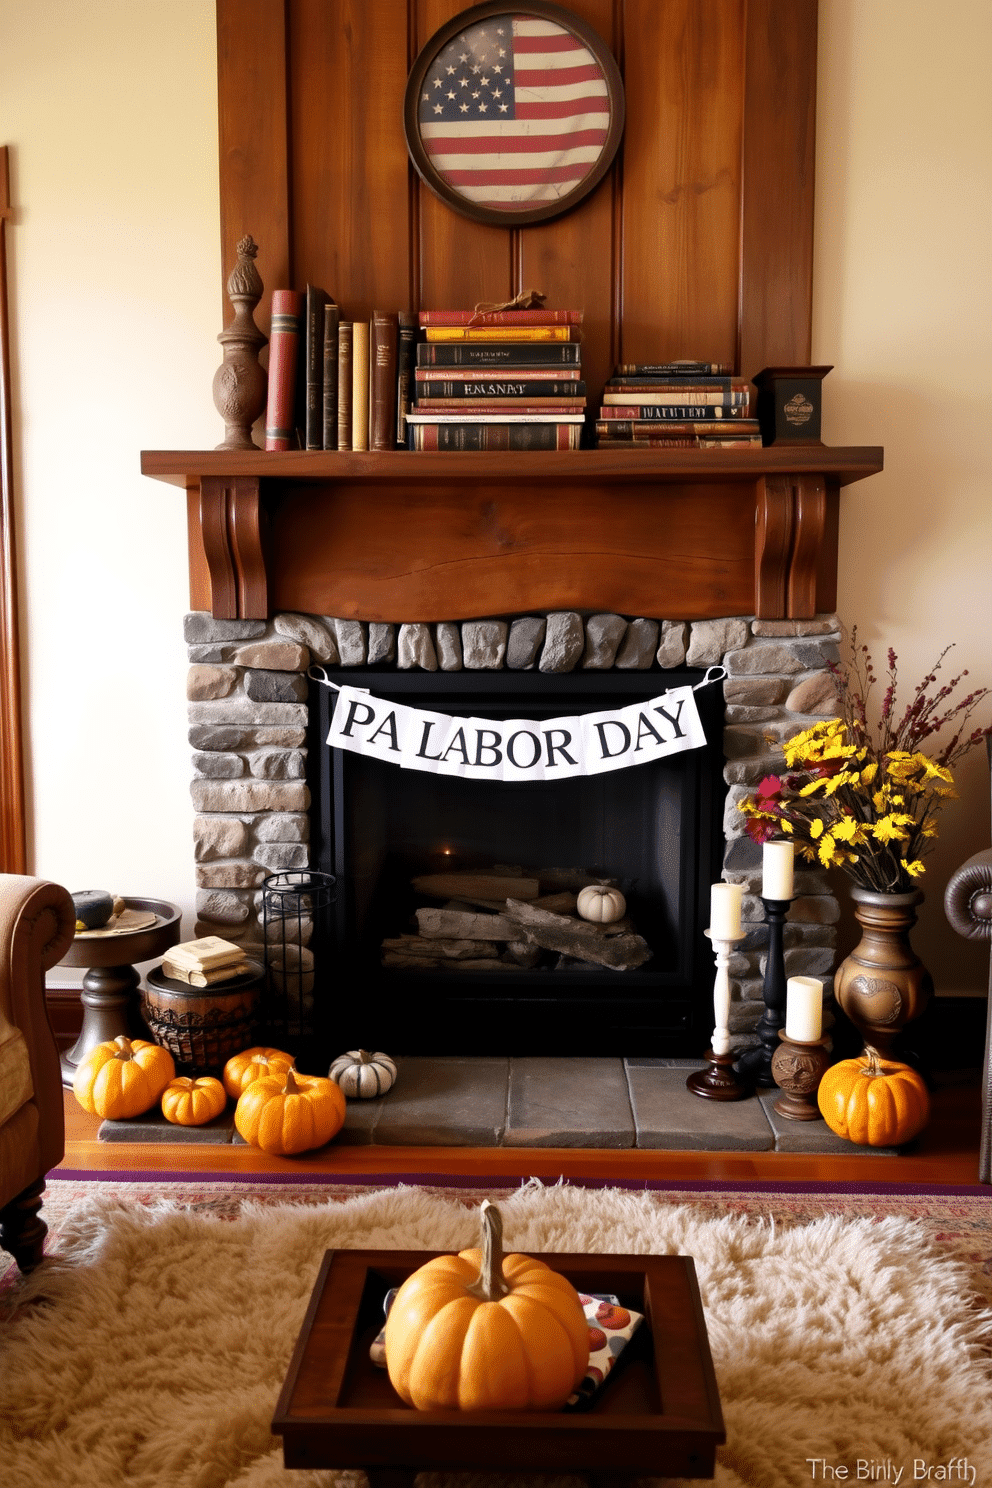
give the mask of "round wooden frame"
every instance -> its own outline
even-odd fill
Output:
[[[448,206],[478,222],[501,227],[513,227],[545,221],[571,209],[593,191],[613,164],[623,130],[625,110],[623,84],[617,63],[600,36],[583,20],[555,4],[534,2],[515,5],[512,0],[486,0],[453,18],[430,38],[418,55],[409,76],[404,99],[404,127],[409,154],[420,177]],[[418,115],[421,89],[428,71],[443,50],[460,32],[484,19],[501,15],[514,15],[550,21],[583,43],[602,72],[610,107],[610,122],[607,135],[595,164],[567,194],[551,202],[514,209],[497,208],[465,197],[433,167],[421,137]]]

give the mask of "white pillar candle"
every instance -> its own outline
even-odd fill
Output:
[[[775,840],[765,842],[763,849],[762,898],[784,901],[793,898],[795,846],[792,841]]]
[[[739,938],[741,934],[741,909],[743,894],[743,885],[730,884],[721,882],[713,885],[711,889],[710,933],[712,940],[726,940]]]
[[[796,976],[787,980],[785,1033],[787,1038],[800,1042],[816,1042],[822,1035],[822,982],[812,977]]]

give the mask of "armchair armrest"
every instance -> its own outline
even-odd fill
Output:
[[[949,922],[958,933],[967,939],[992,941],[992,849],[985,849],[971,857],[954,872],[947,885],[944,898],[945,913]]]

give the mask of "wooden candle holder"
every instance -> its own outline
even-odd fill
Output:
[[[800,1041],[790,1038],[783,1028],[777,1033],[780,1043],[772,1058],[771,1071],[776,1083],[783,1092],[772,1108],[780,1115],[791,1120],[812,1120],[820,1118],[817,1095],[819,1084],[830,1063],[829,1051],[830,1035],[825,1033],[816,1041]]]

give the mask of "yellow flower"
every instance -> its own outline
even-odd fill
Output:
[[[919,860],[908,861],[905,859],[900,859],[901,865],[908,874],[913,878],[919,877],[925,873],[925,865]]]
[[[830,833],[826,833],[823,837],[818,850],[818,856],[820,861],[825,867],[830,865],[837,855],[836,844]]]
[[[909,834],[905,830],[905,826],[912,823],[912,818],[900,813],[892,813],[883,817],[871,827],[871,833],[879,841],[886,843],[896,840],[906,840]]]
[[[810,821],[810,837],[814,842],[820,837],[824,830],[824,824],[821,819],[815,818]]]
[[[873,761],[864,765],[861,772],[862,782],[869,785],[874,779],[878,770],[878,761]]]
[[[833,835],[837,839],[845,842],[852,843],[856,840],[860,841],[864,840],[861,824],[852,816],[845,816],[835,823],[832,828]]]
[[[953,784],[953,774],[944,767],[939,766],[932,760],[925,756],[920,756],[927,779],[938,779],[948,784]]]

